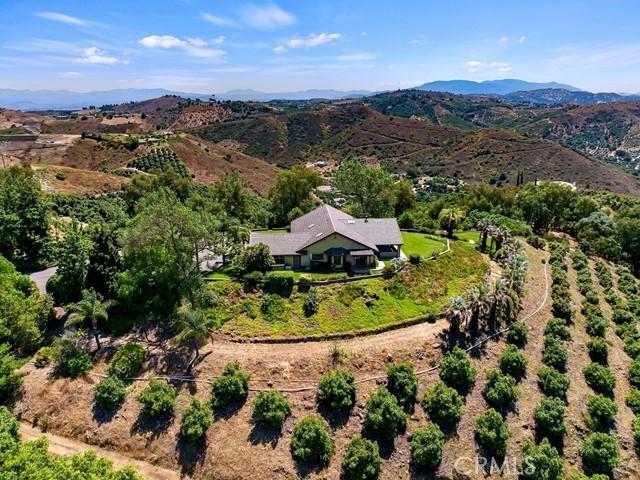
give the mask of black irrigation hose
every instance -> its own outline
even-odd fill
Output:
[[[212,384],[214,380],[201,379],[197,379],[192,376],[157,376],[153,377],[135,377],[122,379],[128,381],[148,381],[152,378],[173,381]],[[549,280],[547,268],[547,263],[544,264],[545,293],[541,302],[538,307],[524,317],[521,321],[525,322],[537,314],[547,304],[549,293]],[[476,349],[491,339],[510,331],[510,326],[498,331],[467,348],[465,352],[469,352]],[[317,390],[316,384],[299,387],[278,389],[280,392],[289,393],[296,393]],[[362,378],[355,381],[356,385],[373,381],[377,381],[386,378],[386,374],[381,374]],[[417,375],[424,375],[436,371],[439,367],[439,363],[435,366],[414,372]],[[250,387],[249,391],[257,392],[270,390],[272,388],[254,387]],[[90,373],[90,375],[101,378],[107,378],[106,374]],[[307,382],[307,379],[299,379],[297,380],[289,380],[289,382]],[[252,381],[263,383],[272,381],[271,380],[254,380]]]

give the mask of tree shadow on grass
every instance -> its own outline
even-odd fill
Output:
[[[306,478],[310,475],[314,473],[318,473],[322,471],[327,465],[323,463],[315,462],[311,462],[295,461],[295,467],[298,478]]]
[[[270,447],[274,449],[277,445],[281,435],[281,429],[277,429],[272,427],[266,426],[258,422],[253,422],[253,426],[249,436],[249,440],[253,446],[259,444],[272,446]]]
[[[181,476],[193,476],[197,468],[205,459],[207,447],[207,439],[204,437],[196,443],[192,444],[183,440],[182,438],[179,438],[176,445],[176,449],[178,453],[178,458],[181,468]]]
[[[132,425],[130,430],[131,434],[136,434],[143,435],[150,441],[157,439],[165,432],[174,419],[173,415],[162,415],[154,417],[147,415],[141,411],[137,419]]]

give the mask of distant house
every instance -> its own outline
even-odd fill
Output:
[[[268,246],[276,264],[286,268],[299,269],[326,268],[334,270],[363,269],[376,267],[379,259],[399,258],[403,242],[400,230],[395,218],[372,218],[358,219],[328,205],[323,205],[291,222],[289,233],[277,234],[262,232],[251,232],[249,245],[262,243]]]

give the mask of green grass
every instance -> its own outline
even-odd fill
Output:
[[[284,229],[270,229],[268,230],[261,230],[255,231],[255,233],[264,234],[277,235],[289,233],[288,230]]]
[[[402,250],[408,258],[411,255],[419,255],[423,257],[431,257],[436,252],[443,252],[446,248],[446,241],[440,239],[434,236],[421,233],[411,232],[402,232],[402,236],[404,243]]]
[[[479,232],[475,230],[469,230],[471,231],[455,232],[455,236],[460,240],[468,241],[471,240],[476,244],[480,244],[480,232]]]
[[[488,265],[474,247],[464,242],[451,242],[452,251],[432,261],[424,262],[418,266],[410,266],[392,279],[377,278],[348,283],[315,287],[321,300],[317,314],[305,316],[303,309],[306,293],[294,290],[290,297],[279,300],[281,311],[270,320],[264,317],[261,311],[262,292],[248,293],[244,292],[241,285],[235,282],[213,282],[209,286],[217,292],[217,304],[213,306],[210,313],[215,317],[223,332],[244,336],[284,336],[322,334],[379,328],[422,315],[438,314],[446,302],[453,296],[462,294],[473,285],[483,282]]]
[[[218,281],[224,281],[233,280],[229,273],[231,268],[230,264],[223,266],[216,270],[206,275],[206,279]]]

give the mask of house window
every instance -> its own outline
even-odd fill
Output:
[[[274,262],[274,264],[279,265],[281,265],[285,263],[285,257],[283,256],[273,256]]]
[[[311,256],[311,260],[314,261],[324,261],[324,254],[320,253],[321,254],[316,254],[312,253]]]
[[[364,256],[357,256],[355,257],[354,258],[356,267],[357,266],[367,266],[368,264],[368,258],[370,257]]]

